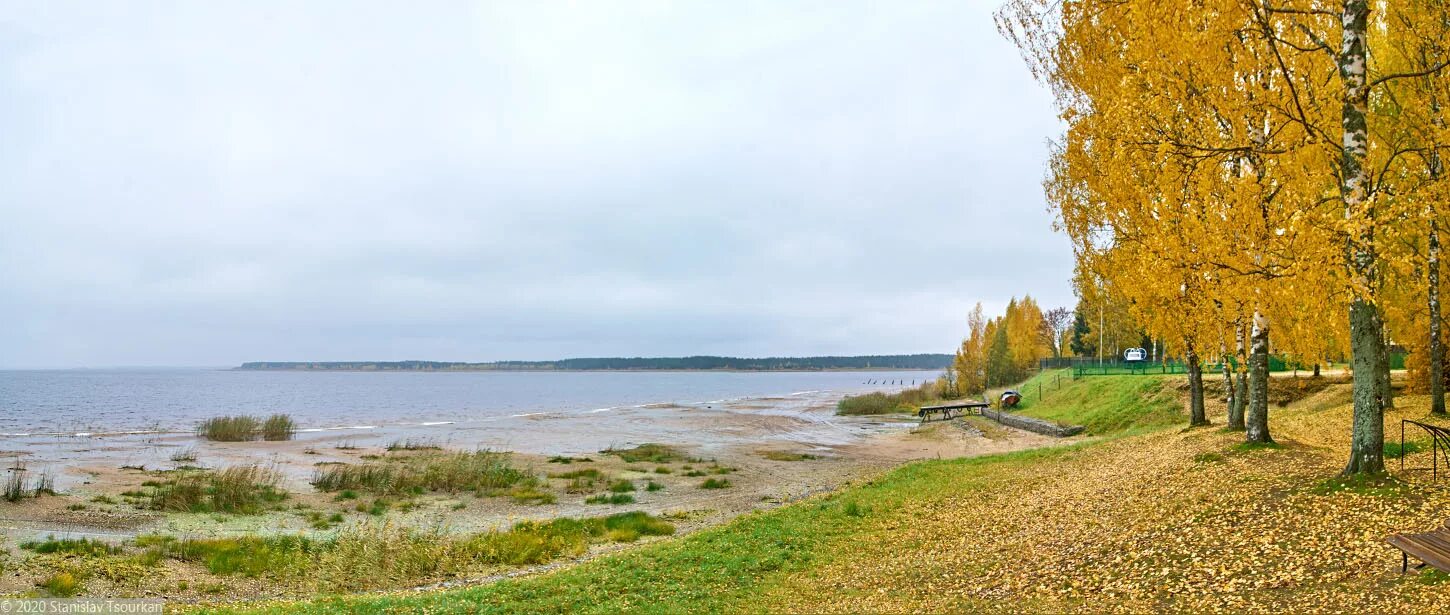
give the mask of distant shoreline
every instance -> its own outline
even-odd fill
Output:
[[[572,358],[548,361],[517,361],[461,362],[415,360],[397,361],[267,361],[248,362],[232,369],[248,371],[474,372],[495,371],[619,371],[642,372],[679,371],[736,372],[899,371],[925,371],[946,369],[952,364],[954,354],[913,354],[909,355],[881,355],[747,358],[717,356]]]
[[[538,373],[557,372],[577,373],[600,372],[669,373],[692,372],[745,373],[789,372],[794,373],[823,372],[936,372],[946,368],[920,367],[822,368],[815,369],[801,368],[780,368],[760,369],[738,368],[702,368],[698,369],[678,368],[597,368],[593,369],[573,368],[483,368],[469,369],[465,368],[447,369],[376,369],[354,368],[292,368],[240,367],[223,368],[224,371],[311,372],[411,373],[415,372],[430,373],[451,373],[522,372]]]

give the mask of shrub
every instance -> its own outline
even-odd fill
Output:
[[[647,484],[646,491],[653,492],[663,490],[665,486],[650,479]]]
[[[628,449],[616,449],[612,447],[600,452],[603,454],[614,455],[628,463],[646,462],[658,464],[663,463],[668,463],[684,458],[678,449],[661,444],[647,443]]]
[[[520,487],[509,492],[509,496],[516,502],[523,504],[542,505],[556,503],[556,496],[551,493],[544,492],[532,487]]]
[[[352,465],[345,464],[322,467],[316,470],[311,484],[321,491],[340,491],[344,494],[351,494],[354,499],[358,491],[374,493],[393,493],[398,471],[398,467],[391,465],[372,464]]]
[[[199,435],[207,440],[229,442],[249,441],[256,439],[260,429],[261,423],[256,417],[245,415],[214,417],[200,423],[197,430]]]
[[[398,451],[442,450],[442,448],[436,440],[428,439],[414,439],[410,438],[408,439],[395,441],[388,445],[385,449],[391,452]]]
[[[96,556],[122,553],[123,547],[97,540],[83,538],[77,539],[66,538],[57,540],[53,536],[49,536],[43,541],[29,541],[21,543],[19,548],[41,554],[57,553],[86,556]]]
[[[421,493],[429,491],[455,493],[461,491],[475,491],[483,495],[499,495],[509,488],[535,486],[539,480],[530,473],[512,466],[506,453],[498,453],[484,450],[475,452],[433,453],[407,458],[400,463],[329,466],[317,470],[312,481],[312,485],[323,491],[352,490],[377,494],[396,495]]]
[[[585,478],[598,479],[603,477],[603,473],[599,470],[595,468],[588,468],[558,473],[552,473],[548,475],[551,478],[566,479]]]
[[[27,497],[28,493],[25,487],[23,469],[18,466],[10,469],[5,484],[3,494],[4,501],[15,502]]]
[[[286,441],[294,438],[296,431],[295,421],[287,414],[273,414],[264,421],[261,427],[261,433],[264,440],[271,441]]]
[[[167,536],[143,536],[136,539],[137,545],[144,547],[154,556],[199,563],[211,573],[218,575],[240,575],[248,577],[269,576],[295,576],[304,574],[312,554],[321,548],[321,544],[300,536],[250,536],[223,538],[190,538],[182,540]]]
[[[281,476],[274,470],[257,466],[237,466],[218,471],[177,471],[149,495],[150,507],[157,510],[188,512],[214,512],[244,514],[256,514],[287,497],[285,492],[276,489]]]
[[[710,478],[703,482],[699,487],[703,489],[721,489],[730,487],[731,485],[728,479],[720,479]]]
[[[1,495],[5,501],[16,502],[27,497],[34,498],[44,495],[54,495],[54,477],[48,472],[38,473],[30,486],[26,486],[27,469],[17,461],[9,470]]]
[[[53,596],[60,597],[73,597],[81,591],[81,583],[77,575],[71,572],[62,571],[53,574],[42,581],[39,585]]]
[[[635,491],[635,487],[632,481],[620,479],[611,483],[608,488],[612,493],[626,493]]]
[[[183,539],[166,536],[141,536],[134,541],[154,560],[165,558],[198,563],[214,574],[259,577],[293,582],[332,592],[415,585],[426,579],[460,576],[483,565],[527,565],[543,563],[562,556],[583,554],[592,542],[637,540],[640,536],[671,535],[675,530],[673,524],[640,511],[585,519],[561,518],[543,522],[524,521],[504,530],[462,537],[439,530],[419,531],[386,523],[366,523],[344,528],[330,540],[312,540],[297,536],[250,536],[235,538]]]
[[[894,413],[900,411],[898,401],[885,393],[881,392],[874,392],[863,395],[846,397],[840,400],[837,405],[837,415],[873,415]]]
[[[607,539],[618,542],[632,542],[645,535],[669,535],[674,533],[675,529],[672,524],[639,511],[617,514],[604,518]]]
[[[802,453],[797,453],[782,451],[764,451],[761,456],[769,460],[778,461],[792,461],[814,460],[819,458],[815,455]]]
[[[654,468],[654,473],[659,474],[670,474],[673,472],[669,467],[662,466]]]
[[[607,504],[616,505],[633,503],[635,500],[633,496],[625,493],[616,493],[612,494],[600,494],[586,499],[585,504]]]
[[[939,399],[936,381],[928,381],[917,387],[904,389],[895,393],[874,392],[856,396],[848,396],[837,402],[837,415],[872,415],[914,411],[918,407]]]

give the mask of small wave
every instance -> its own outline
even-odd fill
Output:
[[[379,426],[373,425],[356,425],[352,426],[340,426],[317,428],[303,428],[295,430],[300,433],[312,433],[343,430],[360,430],[375,429]]]
[[[520,418],[524,417],[540,415],[545,414],[542,412],[532,412],[530,413],[526,413],[520,414],[510,415],[510,417],[515,418]]]
[[[811,390],[807,391],[794,392],[789,394],[791,396],[796,396],[805,395],[823,392],[822,390]]]
[[[77,432],[28,432],[0,433],[0,437],[92,437],[138,435],[178,434],[190,432],[159,430],[134,430],[130,431]]]
[[[453,421],[435,421],[431,422],[423,422],[419,424],[422,426],[433,426],[453,424],[456,423]]]
[[[610,411],[616,409],[612,407],[607,407],[605,408],[601,408],[593,409],[586,412],[588,413],[598,413]]]

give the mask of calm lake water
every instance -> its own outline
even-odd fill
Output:
[[[110,370],[0,371],[0,435],[12,437],[29,435],[189,430],[202,419],[225,414],[291,413],[303,429],[329,429],[364,426],[423,425],[526,416],[536,413],[581,415],[662,404],[702,407],[753,398],[806,396],[817,400],[873,390],[894,390],[935,377],[936,372],[511,372],[429,373],[236,371],[212,369],[120,369]]]

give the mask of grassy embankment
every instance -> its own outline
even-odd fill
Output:
[[[1332,479],[1343,461],[1350,417],[1347,385],[1333,385],[1270,413],[1278,448],[1243,450],[1240,435],[1215,428],[1181,430],[1162,418],[1181,412],[1176,379],[1108,378],[1073,382],[1025,411],[1097,427],[1106,437],[1071,446],[976,458],[917,462],[855,487],[771,511],[746,515],[728,524],[540,576],[457,590],[254,605],[257,609],[286,612],[421,610],[432,612],[546,612],[889,611],[1240,610],[1425,612],[1444,608],[1445,575],[1429,572],[1400,576],[1398,555],[1380,541],[1390,531],[1433,528],[1450,515],[1450,491],[1428,487],[1414,471],[1377,485],[1342,485]],[[1424,417],[1425,397],[1403,396],[1389,420]],[[1409,466],[1428,464],[1429,452],[1411,454]],[[1210,414],[1222,423],[1222,402]]]
[[[1020,391],[1022,398],[1015,412],[1064,424],[1084,425],[1089,435],[1119,435],[1131,431],[1135,433],[1171,424],[1178,420],[1178,394],[1174,387],[1163,385],[1179,379],[1152,376],[1126,377],[1092,377],[1073,382],[1070,369],[1042,371],[1022,383],[988,390],[983,396],[994,404],[1003,391],[1010,389]],[[933,395],[934,382],[919,387],[910,388],[894,393],[877,392],[844,398],[838,405],[838,415],[873,415],[915,412],[920,406],[951,402]]]

